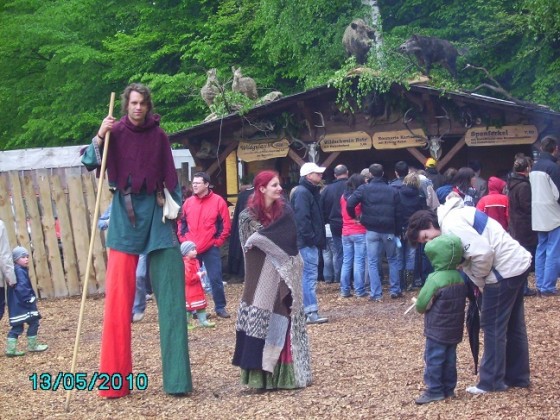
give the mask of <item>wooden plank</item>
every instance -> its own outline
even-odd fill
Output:
[[[88,255],[89,245],[89,218],[86,213],[86,209],[82,187],[81,172],[79,168],[69,168],[66,172],[66,177],[68,189],[68,200],[71,211],[71,222],[78,266],[80,282],[80,286],[83,287]],[[91,270],[91,278],[93,275],[93,270]]]
[[[239,142],[231,142],[219,156],[218,159],[211,164],[206,171],[206,173],[210,176],[221,166],[223,162],[232,151],[237,149],[238,143]]]
[[[90,279],[88,286],[88,291],[90,294],[97,293],[99,288],[104,290],[106,268],[104,254],[104,248],[100,238],[99,230],[97,228],[97,220],[93,220],[96,200],[96,195],[94,189],[94,182],[97,181],[88,174],[82,174],[82,181],[84,189],[91,229],[90,228],[91,235],[95,235],[95,238],[93,252],[93,267],[95,271],[95,276],[94,280]],[[105,209],[99,209],[99,216],[100,214]],[[96,281],[99,287],[94,286]]]
[[[9,243],[11,248],[15,247],[16,241],[16,236],[14,220],[14,215],[12,207],[11,195],[10,192],[8,174],[6,173],[0,173],[0,218],[4,223],[7,232],[8,238]]]
[[[424,168],[424,165],[427,158],[416,148],[415,148],[409,147],[411,148],[406,148],[407,151],[421,163],[421,168]]]
[[[305,162],[294,150],[290,148],[290,149],[288,152],[288,156],[301,167]]]
[[[453,158],[466,144],[465,138],[463,136],[438,163],[437,166],[438,170],[442,170]]]
[[[100,215],[102,214],[104,210],[108,207],[111,202],[113,197],[113,193],[111,193],[107,180],[105,176],[102,192],[100,208]],[[90,175],[92,177],[92,181],[95,187],[95,190],[97,190],[97,179],[92,172]]]
[[[12,244],[13,246],[18,245],[25,247],[30,253],[32,249],[30,236],[28,231],[26,210],[23,197],[21,184],[18,171],[9,171],[9,177],[12,188],[12,198],[14,210],[16,233],[16,244]],[[32,285],[35,291],[37,289],[37,277],[34,264],[29,264],[29,273]]]
[[[55,175],[51,177],[52,189],[52,193],[56,208],[60,227],[61,238],[63,253],[63,262],[66,275],[66,285],[69,296],[75,296],[80,294],[79,275],[76,254],[74,246],[74,241],[67,198],[61,184],[61,180],[59,175]]]
[[[324,167],[329,167],[329,166],[340,154],[340,152],[332,152],[334,153],[330,153],[327,157],[319,166]]]
[[[66,284],[59,244],[56,232],[55,219],[55,211],[53,207],[53,203],[51,191],[49,171],[44,169],[36,170],[36,177],[39,190],[39,195],[42,211],[42,226],[51,274],[51,281],[55,297],[64,297],[68,296],[68,291]]]
[[[42,220],[35,188],[34,189],[32,174],[31,172],[25,172],[23,179],[22,189],[29,219],[29,223],[31,235],[31,242],[33,246],[32,258],[37,278],[37,291],[42,298],[55,296],[50,272],[48,264],[48,256],[46,248],[42,225]]]

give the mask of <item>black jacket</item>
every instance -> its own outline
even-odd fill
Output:
[[[437,189],[445,184],[446,180],[445,176],[438,171],[437,169],[433,168],[426,168],[425,173],[426,171],[426,177],[432,181],[432,185],[435,192]]]
[[[515,239],[524,247],[533,247],[537,245],[538,241],[538,234],[532,230],[532,203],[531,186],[528,177],[521,174],[513,173],[508,180],[509,218],[509,233]]]
[[[430,310],[425,313],[424,332],[425,336],[439,343],[448,344],[456,344],[462,341],[463,329],[465,317],[466,288],[464,282],[447,286],[438,290],[436,298]]]
[[[410,216],[417,211],[427,209],[426,200],[420,189],[410,185],[403,185],[398,190],[401,212],[401,224],[400,228],[403,233],[407,229]]]
[[[304,177],[300,177],[300,183],[291,194],[290,202],[295,214],[297,229],[297,240],[298,248],[311,247],[323,248],[326,242],[326,238],[323,215],[320,203],[320,187],[312,184]]]
[[[367,230],[379,233],[397,234],[400,235],[400,226],[402,225],[400,203],[398,192],[381,178],[372,178],[368,183],[360,186],[356,190],[347,200],[347,209],[348,213],[351,217],[355,217],[355,208],[360,202],[362,211],[360,222]]]
[[[323,211],[323,217],[326,223],[330,224],[331,231],[333,235],[340,236],[342,235],[342,216],[340,202],[341,197],[345,190],[348,179],[346,178],[340,178],[325,187],[321,193],[320,201]]]

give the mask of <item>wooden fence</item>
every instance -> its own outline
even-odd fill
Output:
[[[81,295],[84,282],[90,240],[93,229],[97,229],[97,220],[92,220],[96,201],[97,180],[94,173],[90,173],[79,167],[66,168],[0,172],[0,218],[4,221],[11,246],[21,245],[31,252],[29,271],[33,286],[41,298],[62,297]],[[95,230],[96,238],[93,253],[93,261],[88,284],[88,295],[104,293],[106,264],[106,252],[104,246],[104,233]],[[100,215],[111,201],[111,195],[106,184],[102,190]]]

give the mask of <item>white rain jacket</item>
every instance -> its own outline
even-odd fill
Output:
[[[482,290],[486,284],[490,284],[523,274],[531,265],[531,254],[509,235],[497,221],[484,215],[485,221],[481,235],[475,228],[475,215],[477,211],[475,207],[465,206],[461,197],[449,197],[446,203],[437,208],[438,220],[443,234],[453,233],[461,239],[464,251],[463,270],[476,285]]]

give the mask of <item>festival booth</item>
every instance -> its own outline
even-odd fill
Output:
[[[346,110],[340,110],[337,89],[325,85],[255,107],[243,115],[236,113],[171,134],[170,141],[182,144],[191,151],[196,165],[192,170],[204,170],[211,175],[215,190],[234,204],[241,183],[250,183],[253,175],[261,169],[272,168],[279,172],[286,190],[296,185],[299,179],[299,168],[305,161],[312,161],[328,168],[324,177],[327,181],[332,178],[332,168],[342,162],[353,172],[358,172],[375,162],[383,164],[386,176],[391,180],[395,161],[404,160],[414,167],[423,168],[427,157],[436,157],[441,173],[448,167],[465,167],[470,160],[477,159],[482,163],[482,176],[503,175],[511,169],[515,153],[521,152],[538,159],[540,139],[547,134],[560,133],[560,114],[544,106],[504,100],[472,93],[447,92],[422,84],[406,86],[394,84],[388,92],[383,94],[370,93],[359,103],[351,98],[343,98],[348,105]]]

